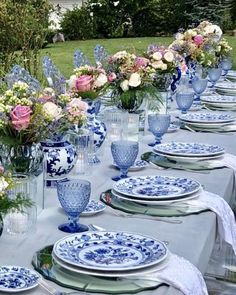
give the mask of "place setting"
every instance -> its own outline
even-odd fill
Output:
[[[220,133],[236,131],[235,118],[234,116],[227,114],[223,113],[207,112],[201,112],[199,113],[194,113],[182,114],[178,116],[181,126],[181,128],[186,129],[190,131],[211,132],[216,133]]]
[[[224,95],[214,95],[210,96],[202,96],[201,99],[201,103],[202,103],[204,108],[209,109],[223,111],[235,111],[236,109],[236,96]]]

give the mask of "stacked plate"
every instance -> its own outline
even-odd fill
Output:
[[[166,266],[168,262],[168,250],[165,244],[157,239],[129,232],[100,232],[90,232],[71,235],[63,238],[54,244],[53,251],[53,260],[64,269],[77,273],[103,277],[118,277],[127,276],[160,269]]]
[[[189,126],[194,129],[197,130],[209,131],[216,130],[220,130],[225,126],[231,125],[234,121],[236,119],[232,116],[227,114],[221,113],[209,113],[203,112],[205,113],[192,113],[184,114],[179,116],[179,120],[181,121],[184,126]]]
[[[154,149],[153,152],[157,154],[165,157],[169,160],[170,160],[178,162],[192,162],[208,160],[221,158],[225,152],[223,148],[219,146],[215,145],[201,143],[197,143],[175,142],[171,142],[169,143],[165,143],[157,145]]]
[[[215,85],[215,88],[217,92],[221,94],[236,95],[236,83],[235,83],[228,81],[223,81],[225,82],[220,82]]]
[[[227,78],[233,81],[236,81],[236,71],[234,70],[230,70],[229,72],[228,70],[227,77]]]
[[[113,194],[122,200],[126,200],[137,203],[149,205],[159,205],[181,201],[197,197],[201,191],[201,187],[200,183],[194,180],[189,178],[161,176],[156,175],[154,176],[148,176],[132,177],[124,179],[119,181],[113,185],[112,194]]]
[[[202,96],[201,98],[201,102],[209,108],[213,109],[226,110],[236,110],[236,94],[235,96],[225,95],[214,95],[212,96]]]

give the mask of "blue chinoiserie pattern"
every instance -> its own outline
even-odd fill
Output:
[[[90,232],[67,237],[63,238],[54,245],[53,251],[57,258],[69,264],[93,270],[107,270],[105,271],[132,270],[142,268],[156,264],[162,261],[167,257],[168,251],[164,243],[152,238],[136,234],[125,232],[107,232]]]
[[[66,178],[67,174],[72,170],[76,161],[76,148],[71,144],[67,141],[61,139],[57,141],[50,141],[42,142],[41,144],[45,153],[47,153],[46,160],[47,171],[46,175],[47,183],[48,186],[55,186],[57,181]]]
[[[228,114],[220,113],[205,113],[205,112],[203,113],[183,114],[179,116],[179,119],[182,120],[192,122],[199,122],[212,123],[231,122],[235,120],[235,117],[232,116]]]
[[[14,292],[25,291],[29,289],[31,289],[37,286],[38,284],[37,282],[39,278],[39,276],[35,273],[30,270],[23,267],[15,266],[1,266],[0,269],[0,291],[10,292]]]

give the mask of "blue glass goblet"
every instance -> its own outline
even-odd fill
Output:
[[[232,67],[232,61],[229,59],[223,59],[220,65],[221,69],[222,67],[223,72],[222,76],[224,77],[224,80],[226,80],[226,76],[228,72]]]
[[[207,87],[208,80],[206,79],[196,79],[192,81],[192,86],[194,91],[196,95],[196,99],[194,100],[199,101],[200,101],[200,97],[203,92],[204,92]]]
[[[208,70],[208,76],[211,82],[212,83],[211,88],[214,88],[215,85],[218,80],[220,79],[222,71],[222,68],[212,68]]]
[[[57,183],[57,192],[58,198],[62,207],[65,211],[68,216],[69,222],[67,223],[61,224],[58,228],[62,231],[70,233],[74,233],[86,231],[88,230],[88,226],[78,223],[79,216],[84,210],[89,202],[91,191],[91,185],[89,181],[83,180],[69,180],[67,181],[62,181]]]
[[[166,133],[170,124],[170,115],[166,114],[152,114],[148,115],[148,120],[149,130],[152,132],[155,137],[155,142],[151,143],[148,144],[148,145],[153,147],[154,146],[161,143],[162,136]]]
[[[111,146],[111,150],[114,161],[120,170],[120,176],[112,177],[112,180],[117,181],[123,178],[127,178],[128,169],[133,165],[137,157],[139,149],[139,145],[138,142],[125,140],[120,140],[112,142]]]

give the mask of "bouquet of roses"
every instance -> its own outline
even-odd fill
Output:
[[[28,198],[20,193],[19,193],[13,198],[9,196],[10,189],[11,190],[14,186],[14,181],[10,172],[5,172],[3,167],[0,166],[0,214],[4,214],[8,213],[9,210],[14,209],[19,210],[23,210],[23,208],[32,206],[32,201]]]
[[[159,98],[159,96],[154,85],[154,78],[156,70],[152,67],[148,58],[144,57],[137,56],[126,51],[121,51],[109,57],[109,64],[110,72],[108,76],[108,80],[112,89],[113,93],[113,100],[119,108],[125,109],[130,111],[134,111],[138,109],[142,102],[145,96],[150,96],[154,97]]]
[[[70,91],[74,97],[81,97],[85,99],[95,99],[101,95],[102,95],[108,85],[108,80],[107,75],[105,71],[102,67],[98,66],[97,67],[85,65],[78,68],[74,69],[74,74],[70,77],[69,81],[69,85]]]

